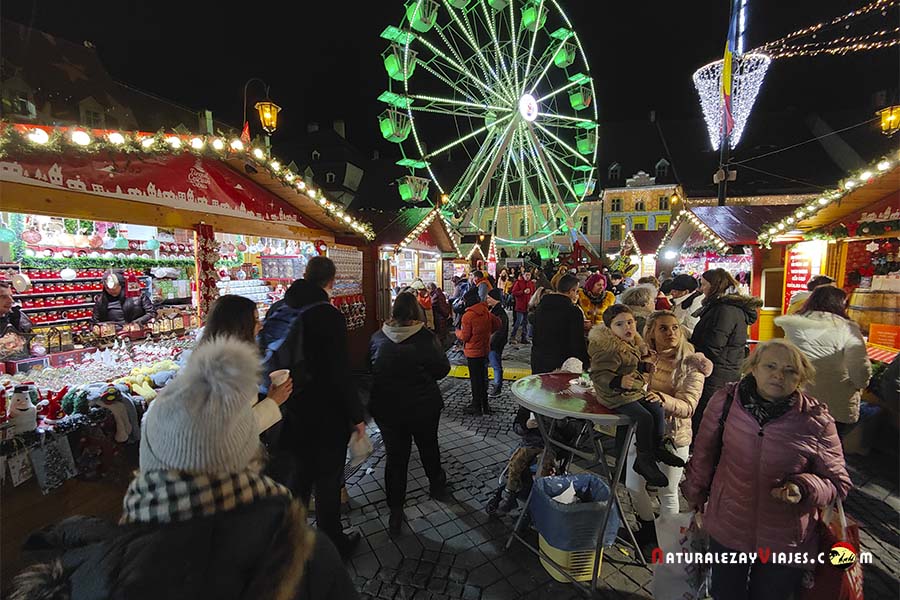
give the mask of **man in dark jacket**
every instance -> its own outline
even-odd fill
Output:
[[[502,293],[498,288],[494,288],[489,293],[486,301],[491,313],[500,319],[501,324],[499,329],[492,333],[490,341],[489,363],[494,372],[493,383],[488,393],[489,397],[496,397],[500,396],[503,378],[502,354],[508,339],[508,333],[509,323],[508,316],[502,304]]]
[[[0,336],[4,335],[9,327],[10,327],[18,333],[30,333],[32,329],[32,324],[24,312],[22,312],[20,307],[14,305],[14,300],[11,286],[9,282],[4,281],[0,281]]]
[[[557,285],[557,292],[546,292],[542,298],[535,313],[534,334],[531,356],[532,373],[547,373],[560,368],[565,360],[571,357],[577,358],[588,366],[589,360],[585,341],[584,324],[584,314],[575,304],[578,297],[578,278],[568,273],[560,279]]]
[[[317,527],[330,537],[344,557],[348,557],[360,538],[358,531],[348,536],[342,532],[340,517],[340,495],[348,443],[354,428],[361,436],[365,431],[364,412],[350,368],[345,317],[328,301],[336,273],[335,263],[325,257],[314,257],[308,263],[304,279],[296,281],[286,293],[285,303],[293,309],[307,308],[296,320],[283,346],[291,351],[291,374],[294,385],[293,395],[285,404],[285,421],[279,443],[278,459],[272,469],[276,477],[290,487],[296,496],[307,504],[315,487]]]
[[[140,290],[136,295],[126,294],[126,278],[122,272],[117,271],[108,274],[104,282],[104,289],[94,306],[92,318],[94,323],[112,322],[118,325],[133,324],[142,325],[156,317],[156,310],[147,294]]]

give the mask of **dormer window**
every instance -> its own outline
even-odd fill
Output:
[[[668,177],[669,170],[670,164],[667,160],[663,158],[656,164],[655,169],[657,178],[664,178]]]
[[[336,178],[335,173],[331,172],[327,172],[329,173],[326,173],[326,183],[335,183]]]
[[[608,178],[610,181],[617,180],[621,178],[621,166],[617,163],[613,163],[608,170]]]
[[[319,151],[317,150],[313,150],[311,154],[311,157],[313,161],[317,161],[319,160],[321,155]]]

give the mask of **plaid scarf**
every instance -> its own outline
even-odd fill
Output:
[[[757,384],[753,375],[747,375],[739,382],[739,397],[742,405],[758,422],[762,426],[788,412],[793,406],[799,397],[799,393],[795,392],[786,398],[776,401],[768,401],[760,396],[757,389]]]
[[[123,504],[124,511],[120,523],[172,523],[227,512],[265,498],[280,497],[291,498],[289,490],[269,478],[249,470],[234,474],[191,474],[186,472],[157,470],[137,475],[127,489]]]

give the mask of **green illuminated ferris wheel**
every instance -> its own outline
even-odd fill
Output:
[[[586,57],[571,22],[556,0],[408,0],[401,25],[387,27],[380,35],[387,41],[382,60],[388,75],[389,88],[378,99],[387,105],[378,120],[383,137],[400,145],[403,157],[398,163],[411,171],[397,182],[402,199],[416,203],[427,198],[431,184],[444,199],[442,209],[460,231],[477,231],[488,226],[500,241],[531,244],[573,227],[573,213],[581,201],[593,192],[598,136],[594,87]]]

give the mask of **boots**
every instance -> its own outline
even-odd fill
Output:
[[[655,456],[656,460],[670,466],[677,467],[685,467],[685,461],[676,454],[676,448],[671,438],[664,438],[655,451]]]
[[[449,502],[451,499],[449,492],[447,490],[447,482],[446,473],[442,471],[440,478],[436,481],[430,481],[429,492],[432,499],[442,502]]]
[[[401,533],[402,525],[406,518],[402,509],[398,508],[390,512],[388,528],[391,535],[396,535]]]
[[[669,482],[664,473],[658,468],[654,454],[638,452],[633,466],[633,470],[644,478],[648,487],[659,488],[667,487]]]
[[[493,410],[492,410],[487,402],[486,401],[482,407],[482,414],[486,415],[490,415],[493,414]]]
[[[489,397],[494,398],[499,397],[501,394],[501,389],[502,385],[498,385],[492,384],[490,390],[488,394]]]
[[[474,405],[469,405],[463,408],[463,413],[468,415],[472,415],[481,416],[482,414],[482,407]]]
[[[496,510],[496,514],[500,515],[504,515],[517,508],[518,507],[518,503],[515,492],[505,489],[501,500]]]

